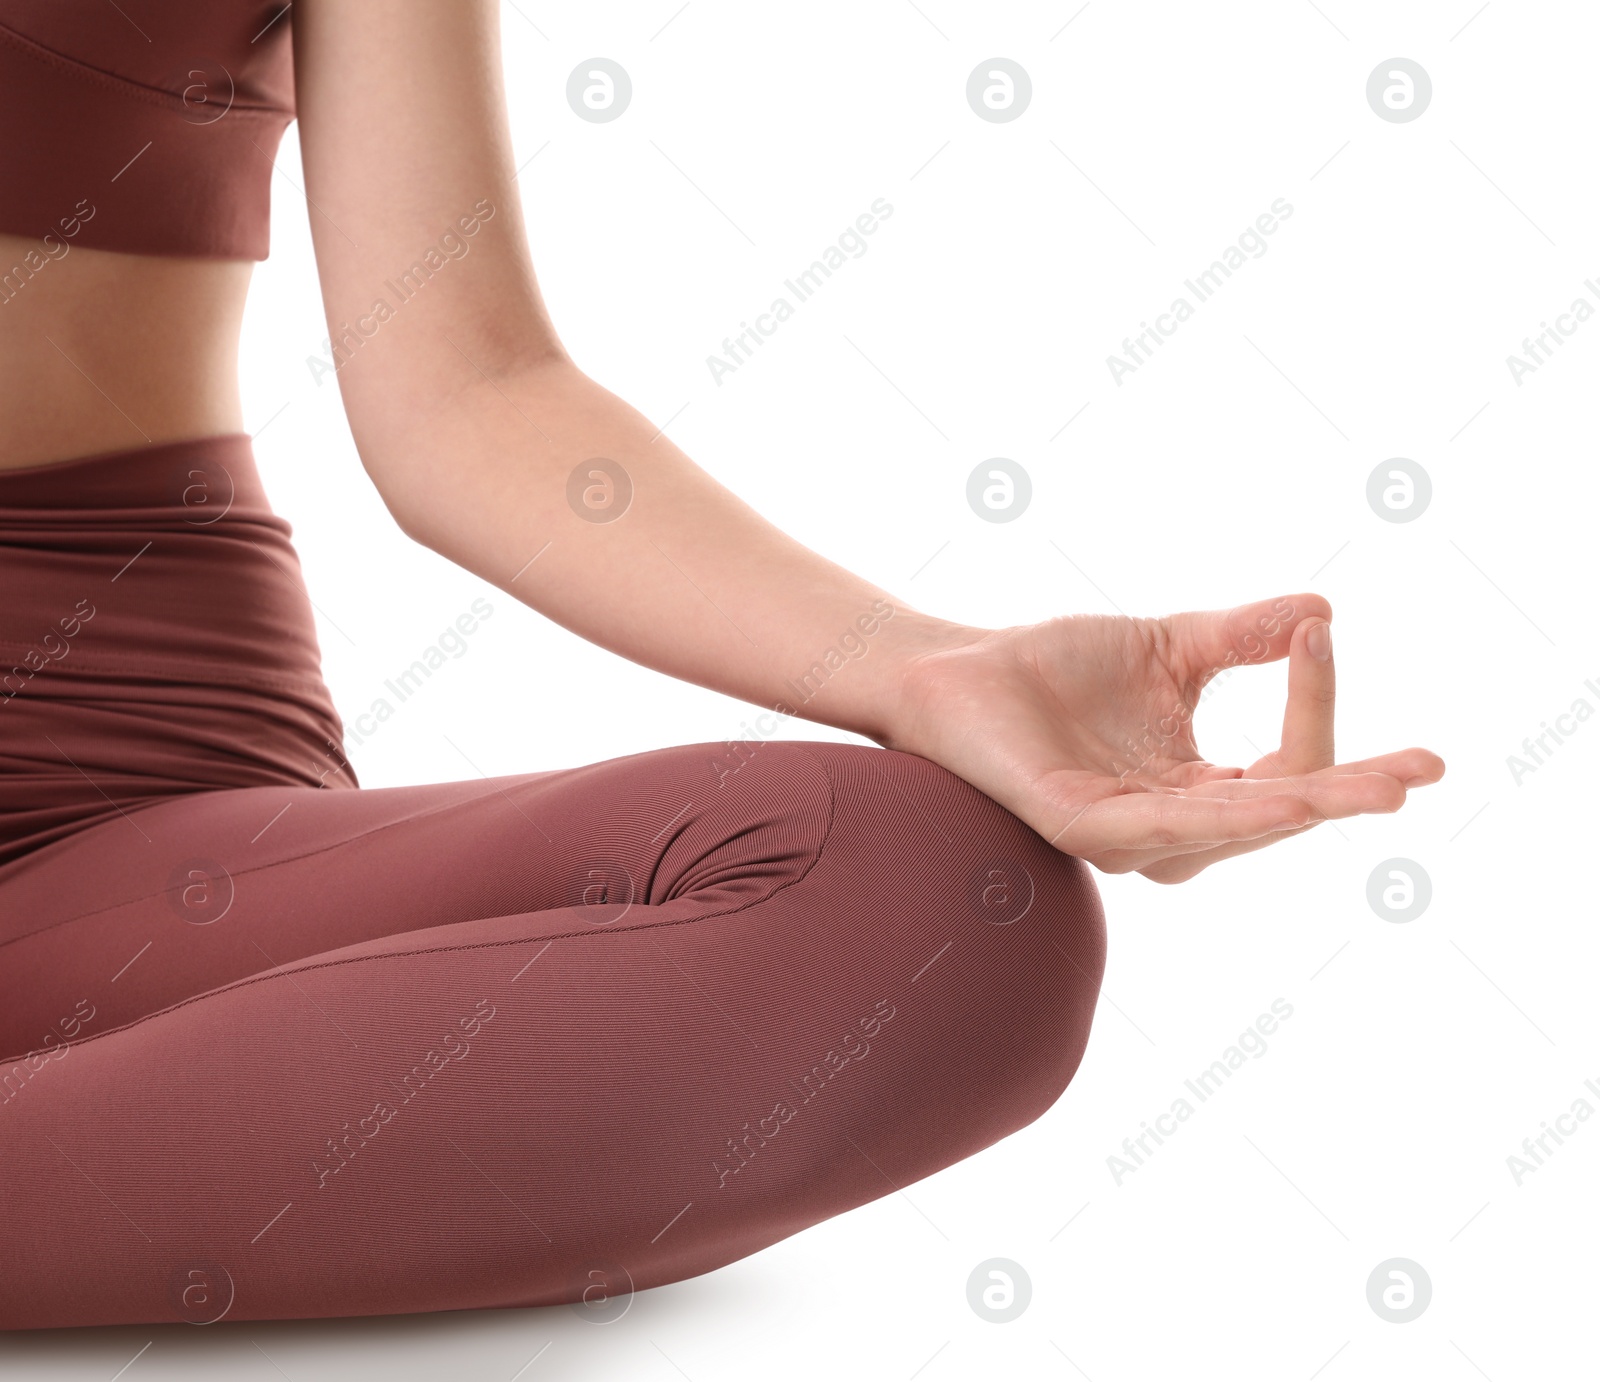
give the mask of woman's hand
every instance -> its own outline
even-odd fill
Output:
[[[1301,593],[1235,608],[1146,619],[1077,615],[987,633],[916,659],[906,674],[898,728],[881,742],[934,760],[978,787],[1061,849],[1112,873],[1137,871],[1158,882],[1183,882],[1214,862],[1267,845],[1326,819],[1399,809],[1409,788],[1436,782],[1445,769],[1439,756],[1416,747],[1346,764],[1334,764],[1334,674],[1327,600]],[[1279,747],[1246,768],[1215,766],[1200,755],[1193,732],[1193,714],[1207,681],[1235,666],[1279,660],[1289,657],[1288,699]]]

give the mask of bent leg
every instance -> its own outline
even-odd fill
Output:
[[[31,1031],[88,983],[107,997],[84,1036],[0,1069],[0,1150],[9,1206],[0,1248],[0,1327],[17,1328],[209,1318],[293,1318],[547,1304],[579,1299],[588,1286],[641,1289],[705,1272],[941,1169],[1031,1122],[1061,1095],[1084,1051],[1104,962],[1104,920],[1088,871],[953,774],[914,756],[852,745],[763,743],[732,767],[722,746],[683,746],[571,770],[461,784],[334,793],[262,787],[248,808],[290,806],[253,849],[294,820],[275,854],[247,858],[232,790],[133,813],[177,854],[225,866],[230,909],[207,920],[184,919],[184,888],[121,886],[130,899],[83,912],[87,884],[42,927],[8,909],[49,877],[66,890],[71,851],[0,877],[13,943],[0,951],[6,1000],[25,1003]],[[194,895],[202,915],[223,905],[215,880]],[[121,988],[165,948],[172,953],[134,988]],[[103,973],[149,942],[113,986]]]

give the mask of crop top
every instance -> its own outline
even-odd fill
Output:
[[[287,0],[0,0],[0,231],[42,239],[40,254],[58,256],[74,245],[129,253],[262,260],[269,254],[270,187],[278,145],[295,112],[289,9]]]

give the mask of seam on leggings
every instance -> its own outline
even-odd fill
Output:
[[[452,808],[456,803],[444,803],[438,806],[425,809],[397,821],[391,821],[337,841],[266,863],[239,870],[236,874],[229,869],[229,877],[245,877],[255,872],[299,862],[346,845]],[[160,897],[171,889],[163,889],[156,892],[116,902],[53,922],[37,929],[0,942],[0,949],[74,922]],[[149,809],[191,796],[208,794],[213,791],[242,791],[265,790],[311,791],[317,789],[297,784],[263,784],[253,787],[204,789],[200,792],[181,794],[175,797],[163,797],[143,809]],[[822,760],[816,759],[823,770],[830,787],[829,827],[831,831],[833,792],[833,780],[831,772]],[[799,747],[803,741],[781,741]],[[504,774],[498,776],[534,776],[530,774]],[[106,817],[95,823],[101,824],[112,818]],[[592,767],[596,764],[577,765],[577,767]],[[576,767],[556,771],[576,771]],[[809,750],[802,750],[815,759]],[[0,892],[4,884],[0,883]]]
[[[266,863],[228,872],[230,877],[244,877],[256,872],[298,862],[446,810],[460,803],[445,803],[407,815],[404,819],[385,823],[325,845]],[[170,888],[116,902],[50,923],[33,931],[0,942],[0,949],[77,921],[163,896]],[[200,791],[159,798],[145,809],[218,791],[243,791],[276,790],[313,792],[319,789],[299,784],[262,784],[254,787],[204,789]],[[96,821],[96,825],[115,819],[108,816]]]
[[[300,964],[298,968],[287,967],[239,979],[77,1041],[64,1042],[53,1048],[34,1048],[15,1057],[0,1058],[0,1064],[13,1065],[43,1051],[64,1051],[124,1032],[153,1019],[196,1003],[255,984],[318,969],[432,954],[451,953],[536,943],[529,938],[468,943],[384,954],[352,957],[347,959]],[[696,923],[732,915],[772,899],[780,893],[803,882],[822,857],[831,836],[836,814],[837,793],[834,775],[828,764],[808,749],[801,749],[822,768],[828,789],[828,808],[824,831],[813,857],[799,876],[763,896],[720,911],[672,921],[647,922],[606,931],[586,930],[539,938],[552,944],[556,940],[624,934]],[[799,741],[787,741],[800,748]]]

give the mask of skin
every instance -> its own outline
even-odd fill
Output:
[[[938,762],[992,796],[1060,848],[1102,868],[1171,883],[1334,818],[1399,809],[1409,789],[1439,780],[1444,764],[1419,747],[1343,764],[1334,761],[1334,671],[1327,600],[1300,592],[1227,609],[1141,619],[1081,615],[992,630],[928,616],[791,539],[697,466],[648,419],[586,374],[564,349],[538,290],[514,178],[494,0],[422,6],[406,0],[298,0],[293,17],[298,110],[310,219],[330,337],[352,341],[336,376],[363,467],[405,533],[589,640],[648,667],[769,708],[777,706]],[[75,249],[0,315],[0,424],[0,469],[243,429],[237,379],[238,340],[250,263],[145,257]],[[1191,718],[1205,684],[1224,667],[1289,659],[1288,694],[1279,749],[1248,766],[1212,765],[1198,752]],[[632,482],[631,503],[614,522],[586,522],[567,501],[569,476],[596,457],[611,458]],[[876,625],[865,646],[802,704],[790,687],[864,618]],[[463,249],[402,305],[389,287],[449,232]],[[0,260],[26,250],[29,242],[0,236]],[[395,310],[370,332],[379,298]]]

